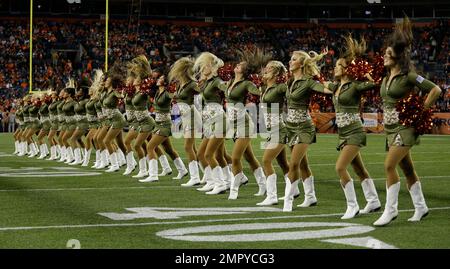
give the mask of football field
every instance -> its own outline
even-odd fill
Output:
[[[171,162],[174,174],[160,178],[159,182],[141,183],[130,176],[122,176],[124,168],[115,173],[105,173],[101,170],[68,165],[56,162],[12,155],[14,144],[11,134],[0,134],[0,248],[150,248],[155,249],[186,248],[255,249],[290,248],[450,248],[450,136],[422,136],[420,145],[412,148],[412,155],[417,172],[422,182],[422,186],[430,213],[424,220],[418,223],[407,222],[415,211],[402,174],[399,170],[402,182],[399,199],[399,217],[387,227],[375,227],[371,224],[380,216],[381,212],[358,216],[353,219],[344,221],[340,219],[346,208],[345,198],[334,167],[338,153],[335,148],[337,141],[336,135],[319,134],[316,143],[309,148],[308,157],[315,180],[318,205],[310,208],[295,207],[303,201],[303,189],[300,185],[302,195],[294,201],[294,212],[282,213],[283,202],[271,207],[259,207],[255,205],[265,197],[255,197],[257,184],[248,164],[244,162],[244,171],[250,183],[241,187],[238,200],[227,200],[228,193],[220,195],[207,195],[192,188],[181,187],[180,183],[187,182],[187,176],[182,181],[171,179],[177,171]],[[383,208],[385,202],[384,147],[385,135],[368,135],[368,146],[362,149],[362,156],[368,170],[375,182]],[[359,182],[350,167],[350,172],[354,177],[356,191],[360,208],[365,206],[364,196]],[[284,194],[284,182],[282,172],[274,162],[278,177],[278,197]],[[252,144],[257,158],[261,163],[263,152],[259,139],[253,139]],[[182,139],[173,139],[173,143],[187,166]],[[230,139],[226,143],[227,150],[231,154],[233,143]]]

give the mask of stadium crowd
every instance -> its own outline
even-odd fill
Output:
[[[165,71],[178,57],[209,50],[227,62],[235,61],[235,49],[256,45],[272,52],[274,58],[287,63],[293,50],[320,51],[328,47],[329,53],[324,62],[322,69],[323,76],[327,79],[332,79],[334,62],[337,58],[342,40],[348,29],[330,29],[325,26],[316,26],[306,29],[289,27],[278,28],[255,25],[238,26],[233,25],[193,26],[178,24],[166,24],[156,25],[149,22],[140,22],[139,27],[131,27],[122,21],[111,21],[109,30],[109,63],[119,60],[126,61],[140,54],[145,54],[151,62],[151,67]],[[33,23],[33,82],[34,88],[46,88],[45,82],[51,77],[57,85],[63,85],[69,77],[78,78],[85,76],[90,77],[94,69],[104,67],[104,24],[97,21],[79,21],[61,22],[41,20]],[[27,21],[11,20],[0,20],[0,97],[1,131],[8,131],[9,122],[14,119],[15,100],[28,92],[29,82],[28,70],[29,66],[29,26]],[[450,52],[449,48],[450,34],[447,22],[437,20],[433,27],[415,28],[414,33],[413,59],[420,72],[439,84],[443,92],[434,108],[434,112],[450,112],[450,94],[446,90],[449,86]],[[392,29],[369,28],[362,30],[352,30],[355,36],[364,35],[369,46],[368,53],[369,58],[382,49],[384,38]],[[380,109],[377,94],[367,95],[363,103],[366,111],[376,112]],[[313,104],[312,109],[324,112],[333,112],[333,106],[329,98],[315,100],[321,104]]]

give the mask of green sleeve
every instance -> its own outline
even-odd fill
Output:
[[[325,87],[320,83],[312,79],[309,79],[309,88],[317,92],[324,93],[324,91]]]
[[[216,87],[222,91],[222,92],[226,92],[227,88],[227,83],[223,81],[220,79],[216,79],[214,86],[215,87]]]
[[[328,89],[332,91],[332,92],[336,92],[339,86],[337,83],[335,83],[329,82],[328,87]]]
[[[282,94],[284,95],[286,93],[287,89],[287,85],[283,83],[281,85],[280,83],[277,87],[276,91],[278,94]]]
[[[407,76],[408,82],[416,86],[421,90],[426,92],[430,92],[432,88],[437,87],[437,85],[421,76],[414,72],[409,72]]]
[[[201,91],[198,86],[197,83],[194,82],[190,84],[193,86],[190,86],[192,93],[195,94],[195,92],[200,93]]]
[[[366,81],[367,82],[363,82],[357,83],[356,90],[359,91],[364,91],[373,89],[376,85],[376,84],[372,82]]]
[[[252,94],[257,95],[261,95],[261,92],[253,82],[249,81],[247,81],[247,90]]]

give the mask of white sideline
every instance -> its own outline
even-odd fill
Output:
[[[85,228],[108,227],[122,227],[145,226],[154,225],[177,224],[204,223],[224,222],[261,220],[284,219],[307,218],[316,218],[325,217],[342,216],[342,212],[340,213],[325,214],[309,215],[297,215],[268,217],[248,218],[220,219],[214,220],[203,220],[181,221],[167,221],[157,222],[135,223],[121,223],[99,224],[73,225],[66,225],[44,226],[36,226],[14,227],[0,227],[0,231],[32,230],[43,229],[54,229],[77,228]],[[438,207],[436,208],[429,208],[429,210],[449,210],[450,207]],[[405,209],[403,210],[399,210],[399,212],[413,212],[415,209]],[[383,213],[381,211],[376,213],[372,213],[372,215]]]

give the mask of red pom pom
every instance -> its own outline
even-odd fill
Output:
[[[371,75],[375,83],[378,84],[380,83],[384,75],[385,71],[384,63],[384,59],[382,55],[377,53],[374,57],[373,61],[372,62],[372,70]]]
[[[249,80],[254,83],[257,87],[260,87],[262,84],[262,77],[260,75],[256,74],[250,74],[249,76]]]
[[[288,76],[287,74],[284,74],[277,76],[276,83],[280,84],[285,83],[286,83],[287,79],[288,81]]]
[[[317,74],[319,75],[314,76],[314,79],[320,82],[321,83],[327,82],[326,81],[326,80],[323,74],[321,73]]]
[[[218,69],[218,76],[224,81],[230,81],[234,74],[234,67],[230,64],[225,64],[224,66]]]
[[[166,90],[170,93],[175,93],[176,91],[176,83],[170,83],[170,84],[166,86]]]
[[[358,58],[354,60],[346,67],[346,72],[351,78],[355,80],[362,81],[366,80],[366,79],[365,75],[371,73],[373,69],[371,65],[365,60],[361,58]]]
[[[153,86],[156,84],[156,80],[152,78],[147,78],[143,80],[140,86],[139,92],[142,94],[149,95],[151,95]]]
[[[431,109],[426,109],[424,106],[424,102],[425,98],[413,93],[412,93],[407,97],[402,99],[396,104],[396,109],[399,113],[399,121],[402,125],[414,128],[416,134],[420,135],[431,132],[433,124],[432,119],[432,113]]]
[[[136,92],[135,86],[132,85],[128,85],[124,87],[123,90],[123,91],[127,96],[132,97],[133,97]]]
[[[52,97],[48,95],[47,94],[44,98],[44,102],[48,105],[52,103]]]
[[[39,107],[42,105],[42,101],[40,100],[35,100],[33,103],[34,106]]]

